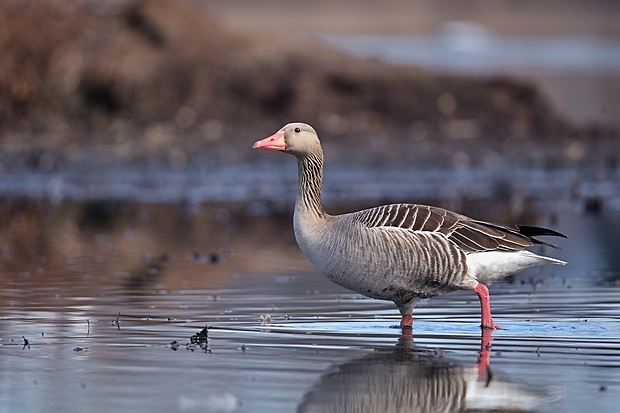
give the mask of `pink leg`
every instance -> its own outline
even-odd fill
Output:
[[[400,324],[402,332],[402,337],[407,338],[412,338],[413,336],[413,319],[412,314],[405,314],[407,315],[403,315]]]
[[[500,326],[494,323],[491,315],[490,302],[490,295],[487,287],[483,284],[479,283],[474,289],[478,296],[480,301],[481,309],[481,327],[489,329],[502,329]]]
[[[413,323],[413,319],[412,314],[405,314],[407,315],[403,315],[400,324],[401,328],[412,328]]]
[[[482,378],[486,377],[490,379],[490,356],[492,336],[492,330],[483,328],[481,335],[481,345],[478,359],[477,363],[478,371],[478,377]]]

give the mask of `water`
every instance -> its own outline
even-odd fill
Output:
[[[620,232],[620,214],[614,210],[588,215],[566,206],[558,208],[554,227],[570,237],[560,241],[563,250],[545,252],[570,262],[567,267],[547,266],[491,286],[493,317],[505,330],[493,332],[489,371],[479,363],[482,342],[491,339],[480,335],[478,299],[469,291],[433,298],[415,310],[413,339],[401,337],[398,312],[391,303],[368,299],[333,285],[314,270],[295,246],[288,211],[257,208],[254,203],[211,201],[201,203],[71,200],[53,202],[11,197],[0,204],[0,411],[119,412],[123,411],[256,412],[396,411],[397,407],[436,412],[439,405],[450,411],[467,408],[478,411],[616,412],[620,391],[620,263],[615,250]],[[191,342],[208,325],[208,341]]]
[[[377,58],[395,64],[416,64],[446,73],[455,74],[485,74],[534,72],[543,70],[564,73],[597,73],[602,75],[617,74],[620,70],[620,43],[615,39],[600,38],[593,36],[500,36],[488,32],[481,26],[472,26],[472,30],[466,31],[444,32],[423,36],[355,35],[325,36],[325,40],[335,46],[360,56]]]

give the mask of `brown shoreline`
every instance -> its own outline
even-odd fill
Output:
[[[248,161],[252,156],[240,148],[288,122],[299,119],[315,125],[333,157],[341,162],[387,163],[452,164],[454,153],[465,153],[473,164],[483,162],[482,151],[492,151],[509,161],[554,165],[597,162],[617,155],[613,144],[618,132],[600,127],[578,128],[558,114],[534,85],[514,80],[438,76],[414,68],[389,66],[375,61],[352,58],[306,39],[283,39],[273,34],[251,36],[223,23],[204,8],[187,1],[143,0],[106,12],[62,2],[5,2],[0,5],[0,18],[6,30],[0,35],[0,50],[6,63],[0,70],[0,161],[4,170],[31,169],[46,171],[66,165],[121,164],[169,165],[177,169],[207,161],[231,163]]]

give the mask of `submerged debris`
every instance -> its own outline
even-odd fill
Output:
[[[119,329],[120,331],[120,313],[121,312],[117,313],[116,319],[112,320],[111,323],[112,326],[116,326],[118,331]]]
[[[205,263],[216,264],[220,261],[221,257],[220,255],[214,252],[209,254],[203,255],[198,252],[193,252],[189,255],[193,261],[197,263]]]
[[[209,327],[205,326],[200,332],[194,335],[190,338],[190,342],[196,344],[194,343],[207,342],[208,340],[208,331]]]
[[[220,260],[220,256],[216,253],[212,253],[210,254],[209,255],[209,261],[211,264],[215,264],[219,262]]]
[[[205,326],[200,332],[190,337],[190,343],[186,347],[189,351],[194,351],[197,345],[204,352],[210,353],[212,351],[208,347],[208,334],[209,326]]]

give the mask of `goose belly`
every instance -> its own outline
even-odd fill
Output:
[[[408,231],[386,228],[364,228],[340,233],[340,237],[318,237],[323,241],[304,246],[300,244],[302,250],[319,271],[329,279],[344,287],[370,297],[398,302],[406,302],[415,299],[430,297],[451,291],[470,287],[466,275],[465,256],[441,234]]]

